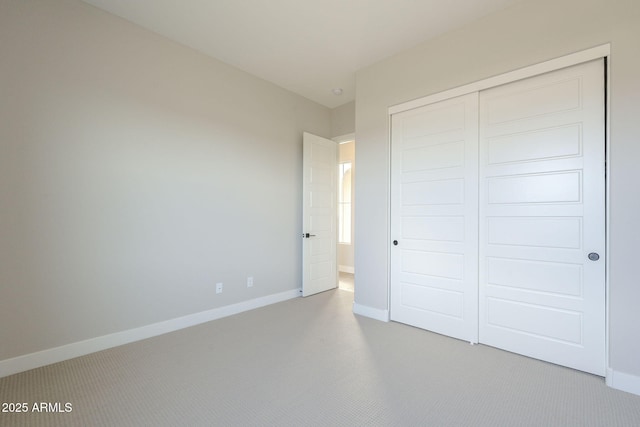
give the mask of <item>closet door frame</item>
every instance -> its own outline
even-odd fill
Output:
[[[505,73],[472,83],[447,90],[431,95],[389,107],[388,111],[389,129],[391,129],[392,115],[445,100],[521,80],[598,59],[605,58],[605,88],[610,87],[609,74],[611,50],[610,43],[599,46]],[[610,375],[609,364],[609,270],[608,261],[605,265],[605,366],[608,384]],[[607,89],[605,104],[605,158],[606,162],[605,171],[605,177],[610,176],[610,134],[609,117],[610,95]],[[608,254],[610,247],[609,237],[610,233],[610,189],[609,179],[605,180],[605,254]],[[391,293],[391,242],[393,238],[390,225],[388,229],[387,248],[389,272],[387,282],[388,310],[391,305],[390,297]],[[388,203],[388,218],[392,219],[391,206],[391,131],[388,136],[389,160],[390,158],[388,178],[389,182]],[[605,261],[609,258],[605,255]]]

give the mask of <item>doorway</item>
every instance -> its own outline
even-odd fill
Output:
[[[353,134],[340,137],[334,139],[338,144],[338,245],[337,249],[339,277],[339,288],[346,291],[354,292],[354,205],[355,153],[355,139]]]

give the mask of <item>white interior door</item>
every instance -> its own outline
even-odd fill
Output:
[[[477,292],[478,234],[477,229],[478,181],[478,96],[474,93],[393,115],[392,120],[391,237],[394,242],[391,247],[391,319],[471,342],[477,342]]]
[[[602,59],[483,91],[480,97],[480,342],[525,355],[600,375],[605,373],[605,222],[604,67]]]
[[[337,144],[333,141],[305,132],[303,137],[303,270],[302,293],[304,297],[331,289],[336,288],[338,283],[337,268],[337,163]]]

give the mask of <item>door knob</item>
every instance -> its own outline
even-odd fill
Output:
[[[588,256],[589,260],[594,261],[600,260],[599,259],[600,257],[598,253],[592,252],[593,253],[589,253]]]
[[[315,237],[316,235],[308,233],[305,233],[303,236],[303,238],[306,238]]]
[[[398,245],[398,241],[396,240],[394,240],[393,243],[394,246],[397,246]]]

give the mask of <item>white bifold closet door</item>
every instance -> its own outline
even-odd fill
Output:
[[[477,311],[478,239],[477,222],[478,191],[477,187],[478,167],[478,97],[476,93],[429,105],[393,116],[392,121],[392,235],[395,240],[391,255],[391,319],[471,342],[477,342]]]
[[[391,271],[391,319],[464,340],[481,343],[603,376],[605,368],[605,199],[604,60],[598,60],[392,115],[391,235]]]
[[[489,345],[600,375],[605,375],[605,165],[604,68],[603,59],[480,92],[480,272],[479,281],[480,303],[480,341]]]

